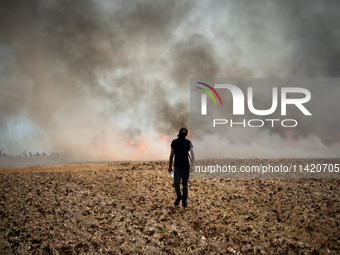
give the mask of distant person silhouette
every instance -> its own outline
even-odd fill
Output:
[[[174,203],[177,207],[182,199],[183,208],[187,208],[188,189],[189,173],[193,171],[195,158],[192,144],[190,140],[186,138],[188,130],[184,127],[179,130],[178,138],[173,140],[171,144],[171,151],[169,161],[169,168],[168,170],[170,174],[172,170],[173,159],[175,156],[174,167],[174,185],[177,197]],[[180,182],[182,178],[183,193],[181,195]],[[191,167],[189,161],[189,153],[190,151],[191,163]]]

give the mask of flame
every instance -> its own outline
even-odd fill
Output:
[[[138,145],[139,149],[143,151],[147,151],[146,145],[144,144],[145,140],[145,138],[144,138],[140,140]]]
[[[99,145],[95,144],[94,145],[101,154],[104,154],[104,151],[103,150]]]
[[[141,160],[164,159],[167,157],[169,147],[172,139],[166,135],[159,131],[155,129],[149,129],[141,134],[133,136],[129,136],[129,134],[123,131],[119,132],[115,131],[116,130],[110,132],[110,138],[99,131],[98,134],[90,146],[93,146],[92,152],[89,152],[89,157],[93,157],[94,160]]]
[[[107,157],[105,157],[105,153],[103,149],[100,147],[98,143],[94,142],[93,144],[95,148],[96,148],[98,153],[98,158],[101,160],[103,160]]]
[[[161,140],[167,142],[168,141],[168,137],[167,137],[161,134],[163,133],[157,129],[156,130],[157,132],[161,138]]]
[[[120,135],[126,142],[127,146],[133,149],[135,155],[132,157],[135,159],[137,159],[141,152],[143,152],[146,154],[150,153],[149,152],[147,146],[145,142],[145,138],[143,137],[142,136],[139,140],[135,141],[132,140],[127,138],[122,132]]]

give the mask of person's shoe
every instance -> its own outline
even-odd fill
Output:
[[[181,198],[177,198],[175,201],[174,205],[177,206],[178,206],[182,198],[180,197]]]
[[[184,210],[188,209],[187,204],[183,204],[183,209],[186,209]]]

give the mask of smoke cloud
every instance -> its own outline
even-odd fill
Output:
[[[99,1],[10,0],[0,2],[0,148],[4,147],[7,154],[16,154],[25,151],[67,152],[80,160],[166,159],[168,155],[170,143],[182,126],[189,126],[189,88],[190,78],[245,77],[339,77],[340,54],[338,29],[340,21],[337,11],[340,6],[339,1],[328,1],[327,5],[319,1],[255,1],[210,1]],[[224,137],[230,145],[231,157],[290,157],[316,157],[321,154],[309,152],[311,147],[324,152],[321,156],[333,156],[339,151],[332,142],[339,142],[339,118],[332,118],[326,123],[307,123],[303,130],[304,138],[299,134],[294,137],[306,145],[302,151],[290,142],[279,130],[268,130],[251,136],[261,135],[261,150],[255,155],[251,152],[254,145]],[[322,108],[315,107],[314,112],[324,113],[324,108],[333,111],[337,108],[338,89],[331,97],[326,93],[321,102]],[[267,145],[274,136],[277,143],[283,144],[287,149],[273,152]],[[202,137],[195,146],[200,157],[205,153],[199,141],[207,141],[208,137]],[[318,142],[308,147],[307,137]],[[290,155],[287,151],[295,151]]]

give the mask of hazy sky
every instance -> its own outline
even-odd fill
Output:
[[[189,125],[189,90],[190,78],[229,77],[235,78],[252,77],[318,77],[340,77],[340,1],[334,1],[171,1],[110,1],[28,0],[22,1],[8,0],[0,2],[0,148],[4,147],[6,153],[54,151],[67,152],[84,159],[146,159],[167,158],[169,151],[169,143],[176,135],[180,127]],[[320,139],[318,143],[325,156],[332,156],[339,152],[339,148]],[[274,136],[283,143],[287,137],[273,131],[267,131],[266,139]],[[280,150],[274,155],[266,152],[266,142],[259,157],[280,157]],[[249,148],[241,141],[227,148],[237,151],[236,147]],[[244,157],[248,156],[241,150],[237,153],[230,153],[234,157]],[[339,120],[331,120],[333,131],[339,126]],[[339,103],[335,102],[329,106],[333,111],[338,108]],[[317,152],[308,155],[308,148],[301,156],[318,156]],[[292,155],[282,153],[286,158]],[[340,140],[335,134],[334,141]]]

